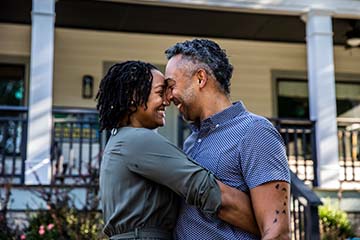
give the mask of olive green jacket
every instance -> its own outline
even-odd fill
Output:
[[[204,212],[216,214],[221,204],[220,190],[213,175],[188,158],[183,152],[163,137],[151,130],[142,128],[123,127],[114,131],[105,148],[100,171],[100,192],[105,226],[103,231],[108,236],[145,229],[156,229],[171,232],[176,224],[179,202],[178,195],[184,199],[187,204],[195,205]]]

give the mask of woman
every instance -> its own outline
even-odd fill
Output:
[[[178,195],[185,199],[186,203],[194,205],[208,213],[218,213],[224,196],[220,192],[220,188],[212,174],[187,158],[185,154],[167,140],[152,130],[164,125],[165,120],[165,108],[168,104],[164,97],[166,88],[163,75],[151,64],[138,61],[128,61],[112,66],[101,82],[97,98],[101,129],[111,130],[111,136],[105,148],[100,173],[100,192],[102,200],[102,208],[105,222],[104,233],[112,239],[172,239],[172,231],[176,222],[178,207]],[[223,190],[225,185],[219,183]],[[244,200],[244,205],[250,204]]]

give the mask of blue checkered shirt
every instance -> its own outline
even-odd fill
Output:
[[[202,122],[200,129],[192,125],[192,133],[184,144],[184,151],[202,166],[208,169],[216,175],[216,177],[224,183],[248,193],[250,189],[254,188],[266,182],[279,180],[290,182],[290,174],[283,141],[279,133],[267,119],[254,114],[247,111],[241,102],[237,102],[230,107],[221,112],[214,115]],[[260,239],[255,236],[220,220],[220,219],[213,215],[203,213],[195,207],[187,205],[183,203],[180,212],[175,232],[176,239],[186,239],[207,240],[214,239],[218,240],[223,239]]]

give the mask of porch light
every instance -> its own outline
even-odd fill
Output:
[[[91,99],[93,96],[93,76],[89,75],[84,75],[82,81],[82,97],[86,99]]]
[[[346,32],[346,46],[344,47],[349,48],[360,47],[360,21],[352,21],[351,23],[350,21],[351,28],[350,30]]]

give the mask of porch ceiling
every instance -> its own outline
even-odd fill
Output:
[[[249,13],[185,8],[135,4],[97,1],[93,0],[58,0],[56,3],[56,26],[59,27],[102,30],[129,32],[199,36],[263,41],[275,41],[280,42],[305,43],[305,23],[301,21],[300,16],[293,16]],[[20,23],[31,24],[31,0],[6,0],[1,2],[0,13],[0,22]],[[344,45],[345,41],[345,33],[349,28],[349,19],[333,19],[334,43],[340,45]]]

